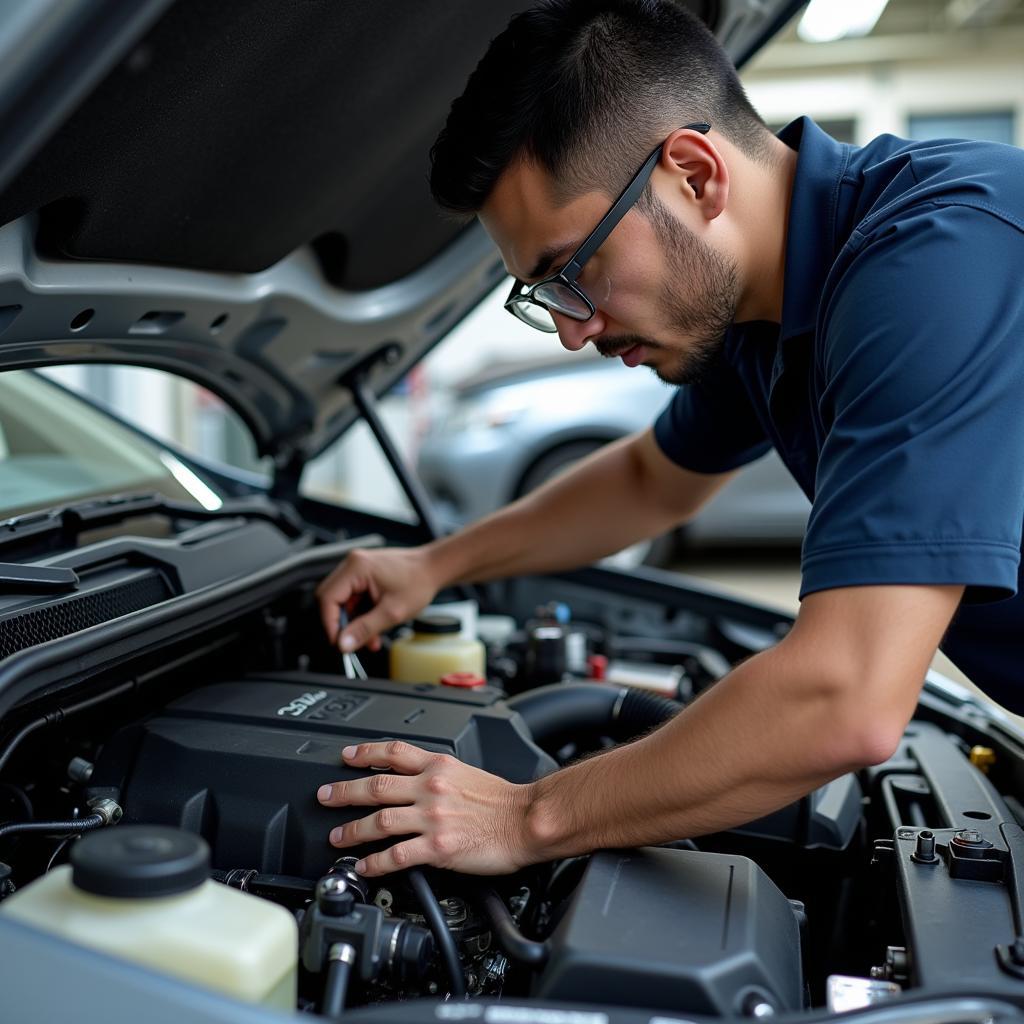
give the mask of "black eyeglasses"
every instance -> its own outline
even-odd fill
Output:
[[[551,313],[556,312],[578,321],[587,321],[594,316],[597,308],[577,282],[582,269],[641,195],[658,161],[664,140],[651,153],[598,224],[559,271],[530,286],[517,279],[504,305],[506,310],[530,326],[549,333],[557,332],[557,327]],[[700,122],[684,125],[681,130],[693,130],[705,135],[712,128],[708,123]]]

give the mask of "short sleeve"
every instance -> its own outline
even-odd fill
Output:
[[[860,242],[824,310],[818,364],[824,441],[818,464],[814,502],[802,553],[802,595],[833,587],[874,584],[964,584],[968,601],[1001,600],[1016,593],[1024,510],[1024,291],[1019,272],[1024,263],[1024,235],[1019,227],[981,209],[933,204]]]
[[[772,446],[758,418],[738,371],[724,358],[718,358],[698,384],[681,386],[653,425],[655,437],[662,452],[673,462],[692,471],[711,474],[731,471],[764,455]]]

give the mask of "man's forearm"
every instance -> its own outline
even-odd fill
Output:
[[[699,506],[703,494],[688,500],[685,492],[695,490],[680,470],[674,500],[666,502],[657,492],[659,486],[637,453],[639,438],[631,437],[606,446],[562,476],[452,536],[430,544],[428,550],[444,584],[482,581],[506,576],[565,569],[581,566],[673,527]]]
[[[888,585],[828,589],[807,595],[792,629],[776,647],[750,658],[663,727],[648,736],[528,784],[515,784],[453,758],[397,741],[365,743],[342,753],[349,767],[389,766],[395,773],[336,783],[321,799],[333,806],[396,805],[335,830],[334,845],[350,847],[399,835],[412,837],[365,858],[356,870],[376,877],[419,863],[479,874],[507,874],[529,864],[607,848],[653,844],[720,831],[770,813],[847,771],[891,759],[917,704],[928,664],[964,593],[963,585]]]
[[[578,854],[597,848],[630,847],[711,833],[742,824],[778,809],[838,775],[863,765],[862,748],[857,745],[856,730],[835,718],[844,714],[844,696],[834,687],[806,676],[795,684],[795,674],[808,672],[782,645],[748,660],[662,728],[642,739],[577,764],[533,783],[528,798],[527,829],[534,860],[546,860]]]

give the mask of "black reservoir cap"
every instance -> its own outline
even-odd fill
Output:
[[[433,634],[458,634],[462,629],[459,617],[443,614],[418,617],[413,622],[413,629],[416,633]]]
[[[164,826],[129,825],[113,827],[87,834],[72,846],[71,857],[73,884],[86,892],[116,898],[140,898],[164,896],[182,893],[198,887],[210,877],[210,850],[203,837],[178,829]]]

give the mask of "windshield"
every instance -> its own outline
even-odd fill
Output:
[[[0,519],[83,499],[127,492],[156,492],[171,499],[196,504],[209,504],[201,499],[208,489],[179,461],[62,388],[27,370],[0,373]]]

